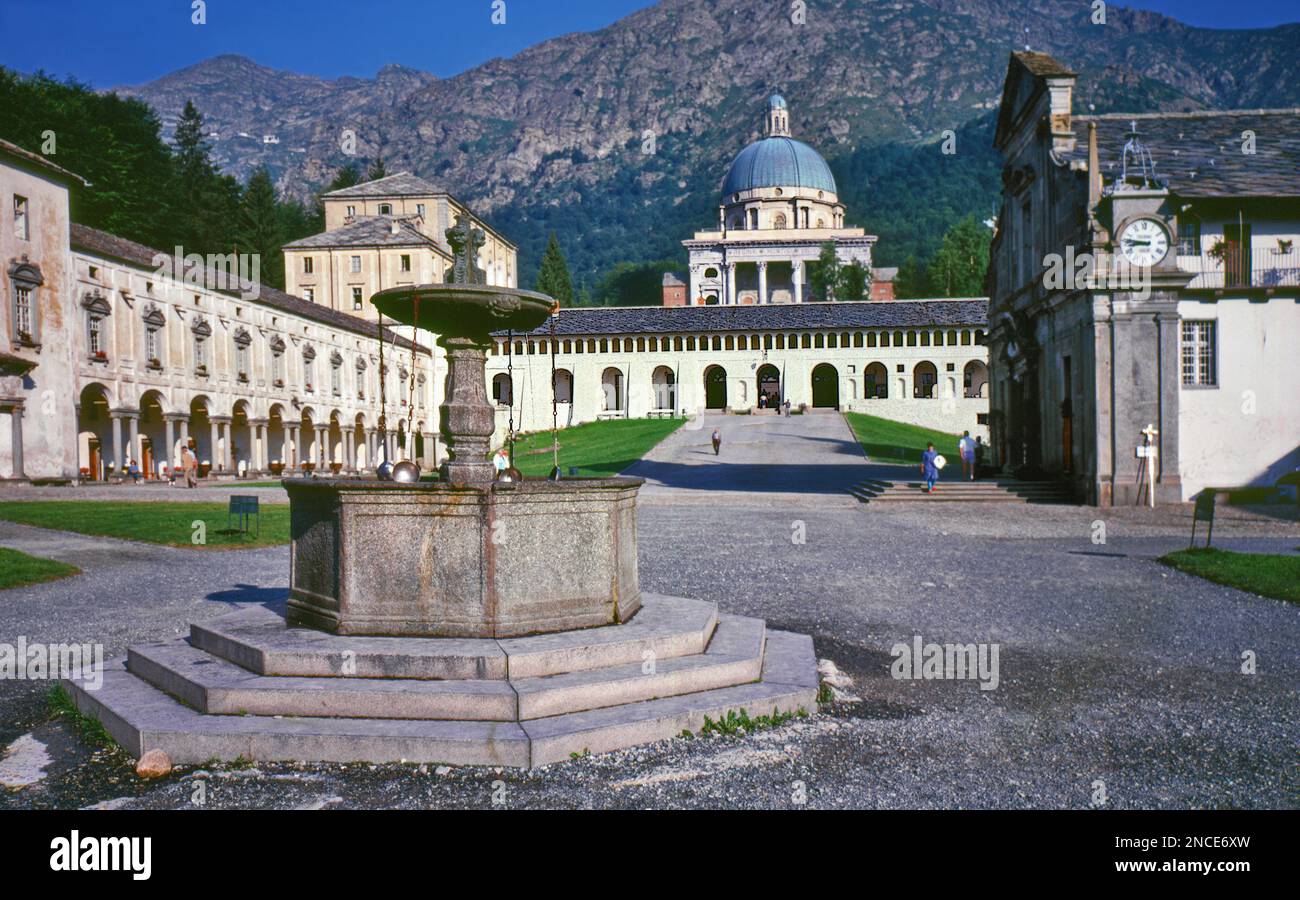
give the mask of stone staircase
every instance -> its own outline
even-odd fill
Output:
[[[931,502],[1071,504],[1076,503],[1067,485],[1051,481],[1022,481],[1011,479],[964,481],[957,479],[939,482],[933,494],[926,493],[922,480],[885,480],[873,479],[857,483],[849,491],[863,503]]]
[[[641,611],[627,624],[509,639],[460,639],[339,636],[309,629],[286,627],[282,612],[259,606],[192,627],[190,637],[130,648],[126,658],[107,664],[101,688],[89,691],[81,681],[64,681],[81,711],[100,720],[114,739],[136,758],[151,749],[163,749],[175,764],[199,764],[212,759],[400,762],[536,767],[588,752],[598,753],[676,736],[736,709],[758,715],[815,710],[818,681],[811,638],[767,629],[762,619],[719,614],[715,603],[647,594]]]

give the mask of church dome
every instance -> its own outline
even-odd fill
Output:
[[[837,193],[836,183],[828,165],[818,152],[808,145],[787,136],[769,136],[751,144],[741,151],[732,164],[723,186],[724,196],[760,188],[778,187],[795,189],[802,188]]]

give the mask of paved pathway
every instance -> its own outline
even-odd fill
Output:
[[[640,495],[644,502],[701,502],[711,498],[731,503],[829,503],[850,508],[858,503],[847,490],[873,473],[843,417],[836,413],[814,413],[794,416],[741,416],[706,414],[688,422],[625,473],[648,479]],[[714,428],[722,435],[721,453],[715,455],[710,442]]]

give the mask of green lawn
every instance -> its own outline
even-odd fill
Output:
[[[1161,562],[1179,570],[1221,584],[1267,597],[1300,603],[1300,556],[1241,553],[1213,548],[1197,548],[1171,553],[1161,558]]]
[[[960,435],[946,433],[861,413],[847,412],[845,415],[856,437],[868,456],[871,462],[882,463],[919,464],[928,442],[933,442],[937,450],[951,460],[957,460],[957,445]]]
[[[75,566],[52,560],[33,556],[0,546],[0,590],[51,581],[78,574],[82,571]]]
[[[562,473],[567,475],[570,467],[579,468],[578,475],[587,477],[615,475],[643,457],[651,449],[683,424],[684,419],[633,419],[595,422],[562,429],[558,432],[559,446],[559,463]],[[518,437],[515,447],[515,465],[526,476],[547,476],[553,465],[551,432],[547,431]]]
[[[93,535],[114,537],[179,547],[202,549],[227,549],[277,545],[289,542],[289,506],[284,504],[262,504],[260,536],[221,533],[227,528],[226,504],[222,503],[58,501],[0,502],[0,519],[41,527]],[[204,522],[205,535],[193,524],[197,521]],[[196,544],[196,536],[204,539]]]

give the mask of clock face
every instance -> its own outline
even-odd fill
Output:
[[[1141,267],[1151,267],[1160,262],[1168,252],[1169,246],[1168,234],[1160,224],[1151,219],[1138,219],[1127,226],[1120,235],[1120,243],[1123,256],[1133,265]]]

